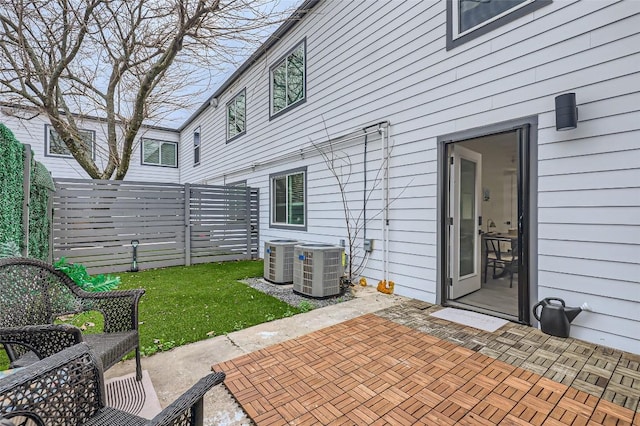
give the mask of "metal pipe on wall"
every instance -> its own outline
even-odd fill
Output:
[[[389,229],[389,164],[388,139],[389,135],[388,128],[384,128],[380,125],[378,130],[381,136],[381,157],[383,172],[381,190],[381,199],[383,212],[382,217],[382,249],[383,279],[389,286],[388,255]]]
[[[305,146],[297,150],[273,157],[260,162],[255,162],[248,165],[233,169],[217,175],[209,176],[205,179],[208,181],[214,181],[223,178],[225,179],[233,175],[245,173],[248,171],[254,171],[258,168],[263,168],[279,162],[287,162],[291,160],[302,158],[307,154],[317,153],[318,148],[323,148],[330,144],[337,145],[357,140],[364,135],[358,131],[354,131],[346,136],[329,139],[318,143]],[[378,128],[369,131],[365,130],[377,125],[381,126],[386,124],[388,126],[390,122],[386,121],[367,126],[363,128],[365,136],[371,134],[378,132]]]

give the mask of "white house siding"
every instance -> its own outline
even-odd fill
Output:
[[[10,129],[21,143],[31,145],[36,160],[45,165],[54,178],[77,178],[84,179],[90,177],[73,158],[63,158],[45,155],[45,125],[49,124],[48,120],[42,116],[38,116],[29,120],[19,119],[14,116],[6,114],[0,110],[0,121]],[[177,183],[179,179],[179,172],[177,168],[141,165],[140,138],[144,137],[174,142],[179,142],[179,135],[178,131],[147,127],[142,127],[138,134],[131,159],[130,166],[125,179],[130,181],[155,182],[172,182]],[[80,128],[95,131],[96,145],[96,164],[101,170],[105,166],[108,153],[106,141],[106,127],[100,122],[96,120],[80,120],[78,124]]]
[[[223,183],[246,179],[249,185],[261,188],[261,239],[285,238],[336,243],[345,236],[335,190],[327,171],[318,158],[308,154],[274,164],[268,161],[320,141],[349,134],[373,122],[390,121],[393,149],[390,164],[391,203],[389,272],[397,293],[433,302],[438,301],[437,230],[437,136],[531,116],[538,117],[537,148],[537,207],[538,223],[532,225],[538,248],[531,259],[538,297],[561,296],[570,306],[588,302],[593,310],[576,318],[571,334],[584,339],[640,353],[640,282],[640,101],[640,1],[557,1],[452,50],[445,50],[446,5],[444,1],[350,2],[323,1],[221,96],[217,109],[209,107],[186,127],[181,135],[181,182]],[[308,167],[308,229],[306,233],[269,228],[269,174],[302,166]],[[307,54],[307,102],[269,121],[269,67],[306,36]],[[246,86],[247,96],[247,134],[225,145],[225,103]],[[576,91],[579,109],[579,127],[562,133],[555,130],[554,96]],[[376,281],[381,278],[380,225],[374,220],[368,233],[376,246],[364,275]],[[202,133],[202,163],[192,168],[192,131],[200,125]],[[349,146],[355,172],[351,181],[362,182],[362,144]],[[379,141],[372,142],[370,171],[380,162]],[[370,205],[370,218],[380,207],[379,194]],[[353,189],[354,204],[363,193]]]

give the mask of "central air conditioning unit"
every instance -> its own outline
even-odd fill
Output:
[[[316,298],[322,298],[340,294],[341,290],[341,278],[343,274],[343,266],[342,261],[344,252],[344,248],[337,246],[326,244],[299,244],[294,246],[293,277],[293,292],[299,294]]]
[[[265,242],[264,253],[264,278],[268,281],[277,284],[290,284],[293,280],[293,270],[294,246],[299,243],[297,240],[274,240]]]

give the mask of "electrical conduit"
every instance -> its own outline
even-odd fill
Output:
[[[381,156],[383,171],[381,190],[382,191],[381,198],[383,211],[382,218],[382,238],[383,248],[382,252],[383,260],[383,279],[387,287],[391,288],[391,284],[389,280],[388,261],[389,226],[389,166],[388,133],[388,128],[384,128],[380,125],[379,132],[381,136]]]

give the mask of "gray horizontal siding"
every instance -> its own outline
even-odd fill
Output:
[[[0,110],[0,121],[13,131],[16,137],[21,143],[31,145],[35,159],[45,165],[54,178],[87,179],[88,175],[73,158],[65,158],[45,156],[45,124],[50,123],[41,115],[28,120],[20,120]],[[179,182],[179,172],[177,168],[141,165],[140,146],[139,141],[142,137],[175,142],[179,142],[179,134],[175,131],[143,127],[139,132],[133,149],[130,166],[126,178],[131,181],[168,182]],[[96,165],[101,169],[105,167],[108,154],[108,148],[106,142],[106,129],[102,123],[88,119],[78,121],[78,127],[95,131],[96,139]]]
[[[639,342],[625,330],[640,329],[640,321],[635,315],[621,315],[630,304],[638,311],[638,263],[640,259],[640,146],[637,142],[640,130],[640,2],[591,1],[585,2],[557,1],[453,50],[445,50],[445,1],[416,2],[347,2],[336,8],[329,0],[321,4],[239,80],[222,99],[227,99],[237,90],[247,87],[247,134],[230,144],[224,144],[224,108],[210,108],[193,122],[191,130],[199,124],[206,133],[201,166],[181,168],[181,182],[214,181],[218,183],[246,179],[249,185],[261,188],[260,217],[262,239],[288,238],[335,243],[346,236],[334,183],[318,157],[308,154],[287,162],[259,166],[285,153],[296,152],[315,143],[351,133],[373,122],[390,120],[393,148],[390,163],[391,198],[399,198],[390,206],[390,272],[398,293],[434,302],[436,298],[437,176],[436,139],[441,135],[528,116],[538,117],[537,176],[538,253],[533,255],[539,297],[560,295],[576,306],[588,300],[595,312],[577,318],[574,329],[576,336],[627,349]],[[307,102],[270,122],[268,111],[268,66],[302,38],[307,38],[308,59]],[[304,166],[308,167],[308,232],[271,229],[269,225],[269,173]],[[553,97],[572,90],[577,93],[580,122],[577,130],[556,132]],[[362,197],[362,141],[346,149],[354,164],[349,197],[356,209]],[[365,275],[371,279],[381,277],[380,223],[373,219],[366,234],[376,242]],[[379,165],[379,143],[370,142],[369,173]],[[189,155],[190,129],[182,133],[182,159]],[[375,194],[369,205],[369,218],[381,209],[379,194]],[[597,287],[612,288],[615,295]]]

